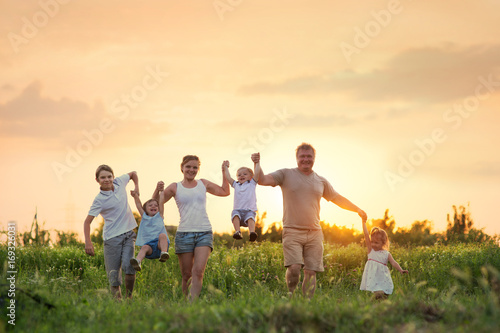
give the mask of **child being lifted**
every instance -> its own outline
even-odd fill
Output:
[[[131,191],[131,196],[134,198],[136,206],[141,216],[141,221],[138,232],[136,241],[136,245],[142,246],[136,258],[131,258],[130,263],[136,271],[141,271],[141,262],[144,258],[153,259],[159,259],[160,262],[164,262],[169,259],[168,249],[170,244],[164,223],[163,188],[159,192],[159,202],[154,199],[150,199],[143,204],[142,206],[138,191]]]
[[[258,235],[255,231],[255,220],[257,208],[256,201],[256,187],[260,170],[260,163],[254,163],[254,171],[247,167],[242,167],[237,170],[237,181],[232,178],[228,169],[229,165],[229,161],[224,161],[223,168],[225,177],[234,189],[234,203],[231,218],[235,231],[233,235],[233,238],[238,240],[243,238],[241,233],[240,226],[247,227],[249,228],[250,236],[250,241],[253,242],[257,239]]]

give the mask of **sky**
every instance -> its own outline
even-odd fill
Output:
[[[166,1],[87,1],[49,0],[29,1],[1,0],[0,7],[0,171],[2,175],[0,199],[0,230],[6,230],[9,221],[17,221],[19,233],[30,229],[35,212],[46,229],[83,233],[83,222],[99,189],[94,173],[99,164],[109,164],[117,176],[134,170],[138,173],[142,201],[150,197],[158,180],[168,184],[182,180],[180,165],[183,155],[194,154],[201,158],[199,177],[221,184],[221,162],[229,159],[233,176],[239,166],[252,166],[250,154],[259,151],[264,172],[296,167],[295,148],[304,141],[316,147],[315,171],[329,180],[337,191],[367,212],[369,218],[382,218],[387,208],[399,227],[409,227],[414,221],[431,220],[435,232],[444,231],[453,206],[468,205],[475,226],[490,234],[500,234],[500,223],[496,209],[500,196],[500,130],[500,39],[500,1],[403,0],[346,2],[321,0],[300,1],[226,0]],[[208,195],[207,211],[215,232],[230,232],[233,192],[228,198]],[[280,187],[257,187],[258,211],[267,213],[266,223],[282,221],[282,200]],[[360,217],[322,199],[321,221],[361,230]],[[165,204],[165,224],[178,226],[179,216],[174,199]]]

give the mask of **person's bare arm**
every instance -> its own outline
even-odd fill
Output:
[[[256,162],[258,163],[254,163],[254,177],[253,177],[256,183],[257,181],[257,184],[260,178],[260,175],[261,171],[260,162]]]
[[[130,178],[134,183],[135,186],[134,191],[138,193],[139,195],[139,185],[138,176],[136,171],[131,171],[133,172],[129,172],[128,174]]]
[[[85,251],[87,255],[93,256],[95,255],[94,248],[91,240],[90,233],[90,226],[95,217],[90,215],[88,215],[84,222],[84,227],[85,247]]]
[[[176,193],[177,185],[176,183],[171,183],[168,187],[163,190],[164,186],[164,182],[163,181],[159,181],[155,190],[152,196],[153,199],[158,200],[159,204],[163,204],[167,202],[173,197],[174,197]],[[162,202],[160,202],[160,194],[159,196],[160,191],[163,191],[164,196]]]
[[[265,175],[260,164],[260,153],[255,153],[251,155],[251,158],[254,163],[254,165],[258,164],[258,168],[254,167],[255,171],[255,173],[254,178],[258,179],[258,183],[259,185],[268,186],[275,186],[277,185],[275,180],[273,176],[269,174]]]
[[[401,274],[405,274],[410,272],[407,270],[403,270],[400,266],[394,259],[390,253],[388,259],[392,266],[398,270]]]
[[[372,248],[371,245],[371,241],[369,235],[368,229],[367,228],[366,221],[362,221],[363,233],[364,233],[365,241],[367,248],[367,252],[370,253]]]
[[[159,192],[159,198],[158,202],[159,208],[159,212],[161,217],[164,218],[164,202],[165,204],[164,197],[164,190],[163,190]]]
[[[139,193],[133,190],[129,193],[131,193],[131,195],[134,199],[135,204],[138,211],[141,217],[142,215],[143,217],[144,212],[141,201],[139,195]]]
[[[227,161],[224,161],[222,165],[222,175],[223,181],[221,186],[215,184],[205,179],[201,179],[207,190],[207,192],[213,195],[220,196],[228,196],[230,193],[230,189],[228,181],[225,176],[224,173],[224,169]]]
[[[331,201],[334,203],[338,206],[344,209],[354,212],[358,213],[358,214],[363,221],[366,221],[367,217],[366,213],[346,198],[339,194]]]
[[[223,170],[224,176],[227,180],[230,183],[228,184],[232,184],[234,183],[234,179],[231,177],[228,167],[229,169],[229,161],[224,161],[223,166]]]

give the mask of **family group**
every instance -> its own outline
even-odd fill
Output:
[[[229,160],[222,163],[222,182],[220,186],[205,179],[196,179],[201,163],[196,155],[185,155],[180,166],[184,179],[166,186],[162,181],[158,182],[151,199],[142,204],[140,199],[139,182],[137,172],[130,172],[115,179],[113,170],[107,164],[97,167],[95,178],[100,186],[100,192],[95,198],[84,222],[85,250],[88,255],[96,255],[90,236],[90,224],[100,214],[104,220],[103,234],[105,267],[112,293],[117,299],[121,299],[122,271],[125,276],[126,295],[131,298],[135,282],[135,273],[140,270],[143,258],[154,259],[164,262],[169,259],[169,240],[164,223],[164,204],[174,197],[181,219],[175,236],[175,253],[178,257],[181,273],[183,294],[191,300],[197,299],[201,293],[205,268],[213,248],[213,236],[212,227],[206,211],[206,193],[222,197],[230,195],[230,185],[234,190],[234,204],[231,218],[235,231],[232,238],[242,239],[241,227],[248,227],[250,241],[255,242],[259,236],[255,233],[256,199],[256,185],[280,186],[283,194],[283,225],[282,240],[288,292],[292,295],[297,287],[303,269],[302,293],[311,299],[316,290],[316,272],[323,272],[323,235],[320,224],[320,199],[324,198],[342,208],[357,213],[362,221],[368,253],[368,258],[363,275],[360,289],[373,292],[376,298],[385,298],[393,292],[393,284],[388,266],[388,262],[401,273],[409,272],[400,267],[388,251],[389,240],[384,230],[374,227],[369,234],[366,224],[367,216],[365,212],[335,190],[327,180],[313,171],[316,151],[312,145],[303,143],[296,148],[297,167],[280,169],[265,175],[260,164],[260,153],[250,155],[255,168],[238,168],[236,180],[232,178],[229,171]],[[142,218],[137,234],[133,231],[137,224],[127,200],[126,186],[131,179],[136,187],[130,193]],[[136,257],[135,245],[141,247]]]

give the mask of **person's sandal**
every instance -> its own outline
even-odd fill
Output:
[[[169,253],[167,252],[161,252],[161,255],[159,259],[160,262],[164,262],[168,260],[169,258]]]
[[[233,238],[237,240],[239,240],[243,239],[242,234],[241,236],[241,231],[237,231],[233,234]]]
[[[136,271],[141,271],[141,263],[135,258],[131,258],[130,261],[130,263],[135,270]]]
[[[250,235],[250,241],[253,242],[257,240],[258,236],[256,232],[251,232]]]

